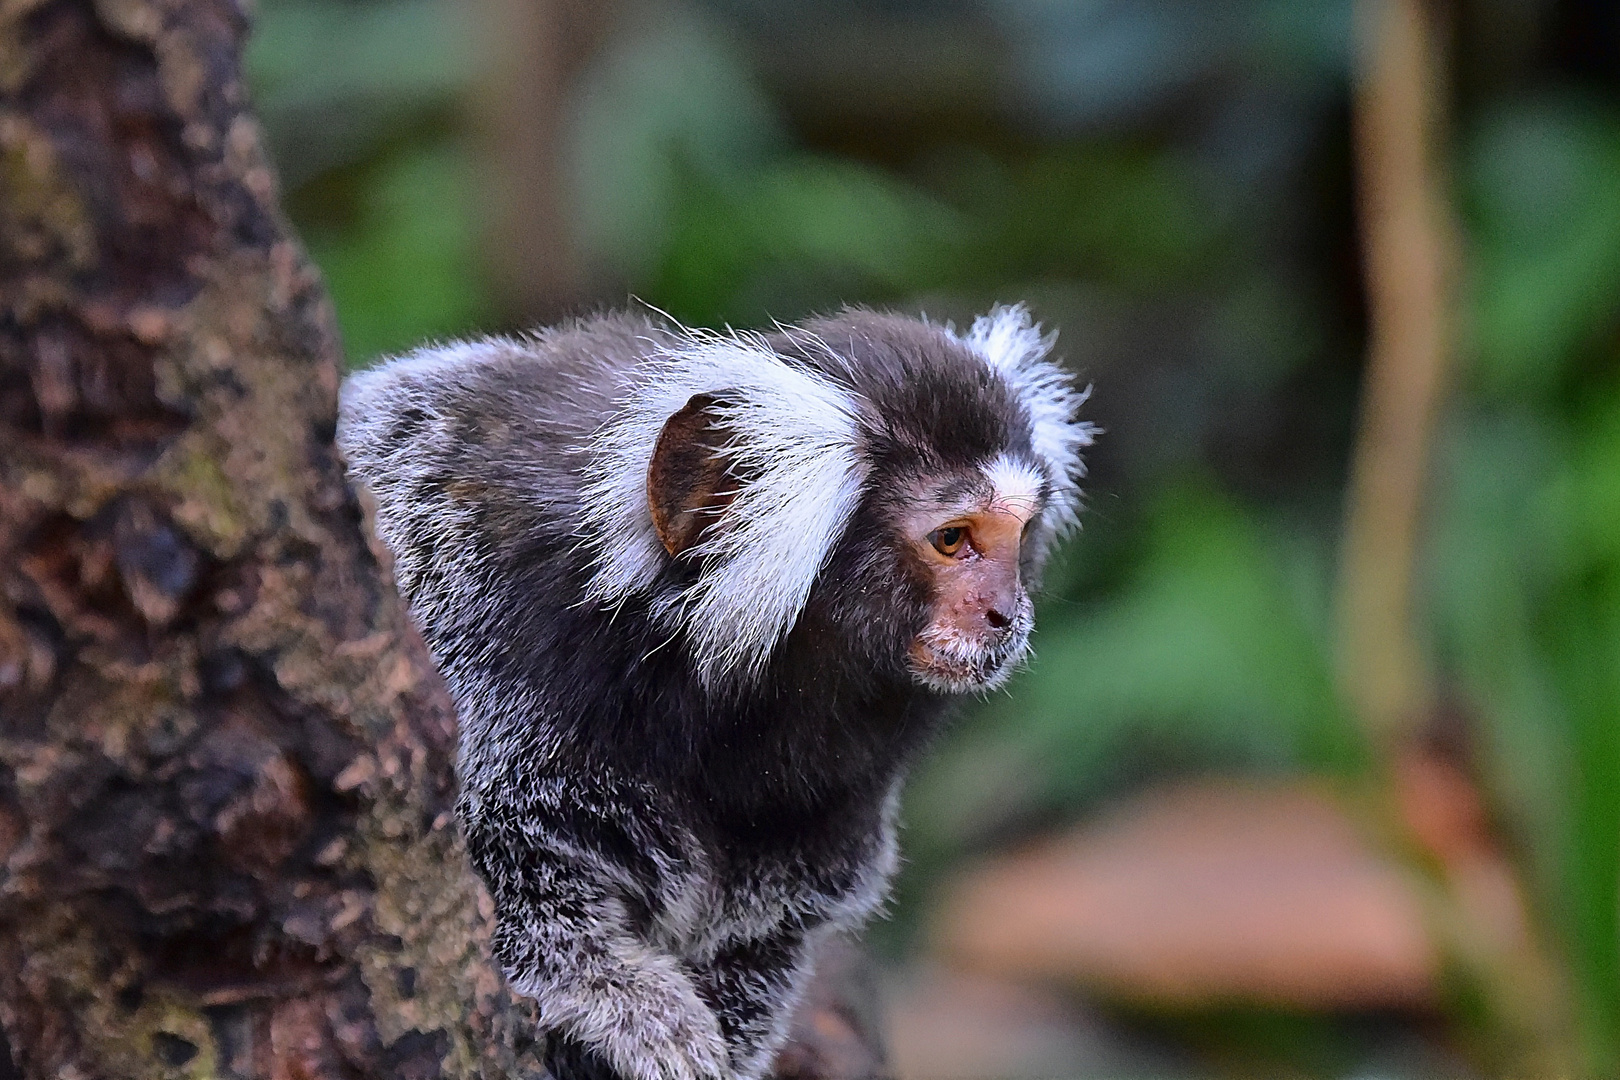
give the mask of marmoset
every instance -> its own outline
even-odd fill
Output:
[[[459,809],[470,853],[497,905],[495,952],[514,989],[536,999],[555,1074],[647,1080],[753,1080],[769,1070],[822,938],[857,926],[880,905],[895,865],[899,784],[953,696],[999,688],[1026,657],[1033,620],[1029,591],[1054,543],[1075,521],[1090,425],[1076,417],[1083,397],[1023,307],[1001,307],[967,330],[860,309],[760,334],[690,330],[658,316],[603,315],[522,336],[429,346],[352,377],[343,388],[339,440],[353,476],[375,496],[377,533],[393,554],[395,576],[459,710]]]

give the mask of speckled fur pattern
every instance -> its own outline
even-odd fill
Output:
[[[897,859],[896,812],[902,775],[937,727],[950,695],[976,684],[924,685],[907,669],[907,647],[929,620],[929,580],[896,539],[895,492],[942,474],[1019,476],[1043,505],[1023,557],[1026,580],[1035,579],[1055,537],[1073,522],[1089,426],[1074,418],[1081,398],[1022,308],[1002,308],[962,335],[915,320],[857,310],[755,336],[703,334],[642,315],[603,315],[522,337],[430,346],[350,378],[343,391],[339,440],[354,478],[375,495],[378,534],[395,556],[395,574],[459,708],[461,813],[472,858],[497,903],[496,952],[514,988],[536,999],[560,1079],[751,1080],[767,1072],[810,972],[808,958],[824,935],[858,926],[881,905]],[[745,478],[776,486],[740,506],[742,540],[673,559],[649,546],[644,473],[663,414],[701,393],[732,402],[730,454]],[[734,620],[753,595],[759,618]],[[725,645],[731,619],[743,646]]]

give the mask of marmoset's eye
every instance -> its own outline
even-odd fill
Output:
[[[951,526],[937,530],[930,534],[929,539],[937,551],[948,556],[953,556],[960,552],[967,540],[967,531],[965,527],[959,526]]]

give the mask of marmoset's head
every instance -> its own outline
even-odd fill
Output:
[[[913,319],[857,311],[760,336],[689,334],[635,372],[613,417],[587,449],[593,455],[584,511],[595,563],[591,595],[609,604],[643,596],[655,619],[686,638],[699,678],[710,687],[745,686],[761,677],[797,624],[815,628],[818,648],[941,692],[990,690],[1006,680],[1027,652],[1033,617],[1028,591],[1053,543],[1075,521],[1082,448],[1090,443],[1093,429],[1074,415],[1083,400],[1065,371],[1046,358],[1051,344],[1020,306],[979,318],[965,335]]]

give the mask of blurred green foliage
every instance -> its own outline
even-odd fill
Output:
[[[337,302],[339,321],[350,357],[364,358],[409,347],[431,336],[471,332],[497,316],[481,280],[475,166],[461,139],[462,102],[476,68],[466,11],[440,0],[388,0],[384,3],[352,3],[330,0],[274,0],[261,10],[247,61],[256,105],[269,134],[292,213]]]
[[[472,163],[454,147],[441,144],[407,148],[380,166],[359,195],[352,215],[337,223],[314,223],[303,231],[307,243],[338,303],[339,322],[351,356],[367,357],[412,346],[428,338],[470,332],[495,320],[494,307],[480,282],[476,238],[479,223],[472,198]]]
[[[1346,121],[1347,3],[1235,5],[1217,22],[1199,5],[909,5],[918,18],[980,18],[969,28],[1007,52],[1009,99],[974,115],[884,120],[880,79],[867,114],[844,118],[752,61],[749,34],[785,5],[716,1],[613,36],[583,77],[564,153],[576,183],[581,252],[611,301],[627,290],[692,323],[750,325],[852,302],[887,304],[962,321],[996,300],[1030,299],[1097,392],[1094,415],[1103,423],[1085,528],[1046,583],[1035,662],[1010,693],[971,711],[913,784],[897,943],[943,870],[967,853],[1166,775],[1213,770],[1354,772],[1367,755],[1333,688],[1331,593],[1361,320]],[[1455,123],[1453,169],[1465,251],[1458,370],[1435,466],[1423,561],[1424,637],[1450,705],[1467,721],[1473,755],[1574,975],[1590,1072],[1620,1071],[1620,122],[1620,82],[1565,72],[1557,53],[1522,43],[1519,79],[1473,86]],[[331,286],[352,360],[505,321],[482,278],[479,166],[464,141],[463,100],[478,70],[464,11],[447,0],[264,0],[250,66],[295,217]],[[1092,35],[1080,14],[1106,7],[1118,24]],[[1456,8],[1465,23],[1493,17],[1483,1]],[[825,18],[858,18],[842,0],[821,0]],[[1567,5],[1543,4],[1527,17],[1551,25]]]
[[[1428,550],[1436,648],[1487,743],[1483,759],[1507,827],[1514,830],[1542,888],[1543,909],[1569,948],[1591,1067],[1598,1074],[1620,1067],[1620,534],[1620,382],[1616,365],[1620,307],[1620,118],[1611,100],[1537,96],[1492,103],[1467,127],[1460,172],[1468,239],[1470,282],[1461,395],[1441,464],[1434,526]]]
[[[1043,612],[1037,656],[1023,684],[982,711],[925,772],[913,795],[915,855],[971,840],[973,832],[1084,803],[1122,776],[1136,781],[1157,771],[1195,765],[1277,769],[1305,767],[1343,774],[1364,765],[1362,750],[1337,701],[1329,672],[1322,552],[1303,549],[1299,536],[1265,526],[1206,481],[1163,490],[1149,511],[1139,559],[1111,595],[1067,610],[1050,601]],[[1001,761],[995,781],[969,778],[988,761]]]

